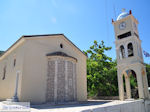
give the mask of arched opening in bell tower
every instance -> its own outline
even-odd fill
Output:
[[[139,97],[138,88],[137,79],[136,72],[134,70],[128,69],[130,70],[126,70],[123,74],[123,81],[124,85],[123,83],[124,93],[124,99],[129,99],[133,98],[134,99],[138,99]]]
[[[125,58],[125,49],[123,45],[121,45],[120,48],[120,59]]]
[[[132,43],[130,43],[127,45],[128,51],[128,57],[134,56],[133,47]]]
[[[135,99],[139,98],[138,89],[137,79],[136,74],[133,70],[128,70],[130,71],[129,75],[131,88],[131,97]]]

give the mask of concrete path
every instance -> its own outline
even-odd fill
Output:
[[[77,102],[75,103],[54,105],[50,104],[35,105],[31,105],[30,112],[146,112],[150,112],[150,101],[147,101],[145,104],[145,101],[141,99],[141,100],[120,101],[118,100],[109,101],[103,100],[97,100],[82,102]],[[12,103],[8,102],[8,106],[10,105],[14,105]],[[0,106],[1,106],[5,103],[0,102]],[[26,111],[24,110],[24,112],[28,112],[29,112],[28,108]],[[0,110],[0,112],[4,112],[4,110]],[[147,106],[144,105],[146,104]],[[23,112],[23,111],[19,111],[22,112]],[[13,103],[15,103],[14,101]],[[17,108],[19,108],[18,106]]]
[[[102,109],[104,107],[110,107],[108,106],[114,107],[116,105],[120,105],[122,104],[134,102],[135,101],[117,101],[119,100],[111,101],[102,101],[98,100],[100,101],[94,101],[80,102],[73,104],[57,105],[53,105],[53,106],[49,104],[37,105],[32,105],[31,108],[31,112],[96,112],[96,109],[100,109],[100,108]],[[104,111],[100,110],[102,111],[98,111],[101,112],[106,112]],[[115,111],[118,112],[120,111]]]

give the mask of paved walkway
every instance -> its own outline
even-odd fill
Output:
[[[75,103],[54,105],[50,104],[46,103],[48,104],[36,105],[31,105],[31,112],[146,112],[144,111],[143,111],[145,107],[144,104],[144,100],[131,100],[126,101],[112,100],[113,101],[107,100],[89,100],[91,101],[81,102],[77,102]],[[11,105],[11,103],[9,102],[5,102],[7,105],[7,103]],[[0,103],[0,106],[3,105],[1,101]],[[150,102],[148,102],[149,103],[150,105]],[[13,103],[15,103],[14,101]],[[19,108],[18,106],[17,108]],[[147,112],[149,112],[148,110]]]
[[[133,101],[117,101],[119,100],[111,101],[107,101],[97,100],[99,101],[94,101],[80,102],[73,104],[57,105],[53,105],[53,106],[49,104],[37,105],[32,105],[31,108],[31,112],[92,112],[89,110],[92,110],[96,108],[111,106],[122,104],[131,102]]]

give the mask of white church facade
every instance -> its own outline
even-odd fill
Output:
[[[41,103],[50,102],[55,103],[81,101],[86,101],[87,97],[87,89],[86,66],[86,59],[87,59],[86,55],[69,40],[62,34],[54,34],[50,35],[31,35],[23,36],[8,49],[0,58],[0,101],[13,98],[13,96],[17,95],[18,100],[22,102]]]

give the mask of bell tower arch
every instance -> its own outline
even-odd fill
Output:
[[[138,28],[138,22],[134,17],[130,9],[129,13],[125,12],[125,10],[123,10],[121,14],[118,17],[116,21],[113,21],[112,19],[112,24],[114,25],[115,37],[116,53],[117,59],[117,74],[118,78],[119,96],[120,100],[124,100],[125,99],[124,94],[123,75],[125,76],[126,88],[127,98],[130,99],[131,97],[130,77],[131,72],[135,73],[137,80],[138,90],[139,98],[144,98],[142,99],[149,98],[148,84],[147,77],[147,76],[144,63],[143,62],[143,58],[141,45],[141,41],[139,37]]]

